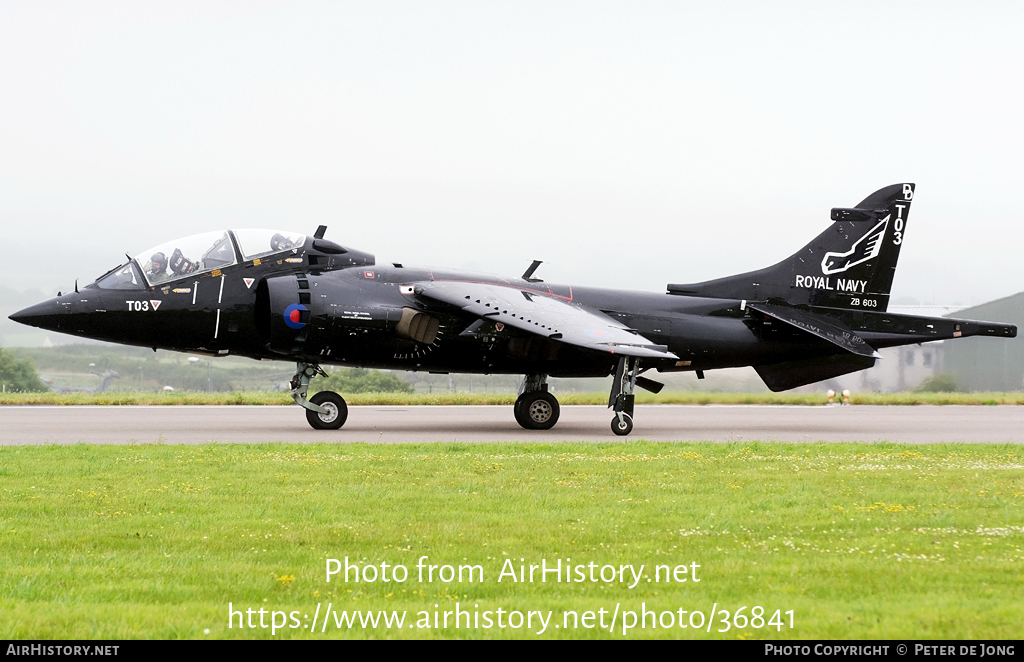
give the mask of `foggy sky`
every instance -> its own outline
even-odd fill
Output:
[[[879,187],[909,180],[918,186],[892,295],[942,303],[978,303],[1024,290],[1024,202],[1020,191],[1024,176],[1024,6],[1019,3],[395,2],[247,2],[89,3],[0,0],[0,220],[3,242],[0,284],[17,289],[69,289],[77,276],[85,283],[132,255],[177,236],[230,227],[267,227],[309,232],[326,223],[328,239],[376,254],[379,261],[456,267],[519,275],[534,258],[548,261],[537,274],[550,281],[653,290],[766,266],[796,251],[828,224],[831,206],[852,206]]]

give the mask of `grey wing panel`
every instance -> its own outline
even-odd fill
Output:
[[[455,306],[473,315],[562,342],[599,351],[630,356],[665,359],[677,359],[665,346],[656,344],[603,314],[559,298],[516,288],[487,284],[450,281],[417,282],[413,288],[417,295]]]

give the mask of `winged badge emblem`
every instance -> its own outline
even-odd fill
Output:
[[[868,261],[878,256],[882,246],[882,241],[891,213],[883,219],[853,244],[849,250],[843,253],[833,252],[826,252],[821,264],[823,274],[828,275],[845,272],[850,268]]]

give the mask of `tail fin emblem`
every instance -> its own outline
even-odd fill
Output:
[[[849,250],[843,253],[833,252],[826,253],[821,264],[823,274],[828,275],[844,272],[853,267],[868,261],[878,256],[882,246],[882,241],[891,213],[883,219],[863,236],[855,242]]]

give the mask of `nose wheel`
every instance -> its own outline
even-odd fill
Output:
[[[347,419],[348,412],[347,403],[337,392],[323,391],[316,394],[309,399],[310,403],[317,405],[324,411],[320,412],[309,409],[305,410],[307,421],[314,429],[327,430],[340,429]]]
[[[347,419],[348,412],[347,403],[339,394],[328,391],[322,391],[307,400],[306,396],[311,379],[319,375],[327,377],[326,373],[317,364],[298,363],[296,373],[291,381],[291,395],[296,403],[306,409],[307,422],[315,429],[322,430],[340,429]]]

